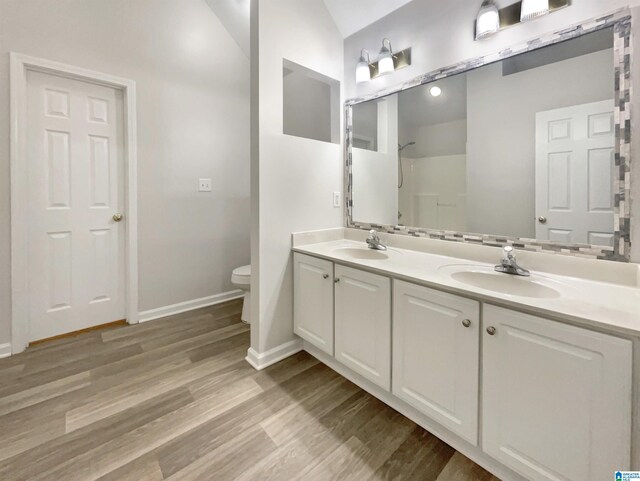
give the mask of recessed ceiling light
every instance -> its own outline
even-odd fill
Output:
[[[431,96],[436,97],[440,96],[442,94],[442,90],[441,88],[437,86],[434,86],[430,88],[429,93],[430,91]]]

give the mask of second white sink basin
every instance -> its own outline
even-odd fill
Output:
[[[514,296],[537,298],[544,298],[548,299],[561,297],[561,292],[554,287],[559,287],[555,281],[538,275],[532,275],[529,277],[511,275],[497,272],[489,267],[481,266],[459,265],[448,265],[440,268],[439,272],[458,282],[483,289]]]
[[[335,252],[350,257],[357,259],[379,260],[388,259],[389,256],[383,251],[375,250],[364,247],[363,248],[355,247],[341,247],[336,249],[335,248]]]

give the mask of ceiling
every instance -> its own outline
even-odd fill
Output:
[[[412,0],[323,0],[341,34],[345,38],[380,19],[411,1]],[[247,56],[249,56],[250,33],[249,35],[250,0],[205,0],[216,15]]]
[[[225,28],[238,44],[248,58],[250,51],[250,0],[204,0],[214,12]]]
[[[345,38],[355,33],[365,27],[373,23],[401,7],[410,2],[412,0],[323,0],[326,6],[333,18],[340,32]]]
[[[323,0],[325,5],[335,22],[341,34],[345,38],[374,23],[413,0]],[[250,0],[205,0],[248,57],[249,54],[249,9]],[[497,0],[496,4],[500,7],[510,4],[514,0]]]

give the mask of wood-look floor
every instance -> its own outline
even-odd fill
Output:
[[[248,327],[239,321],[241,303],[235,301],[148,323],[83,334],[29,348],[25,353],[0,361],[0,480],[66,481],[81,480],[125,481],[258,480],[349,480],[496,481],[494,477],[421,428],[303,352],[258,373],[244,361],[249,341]]]

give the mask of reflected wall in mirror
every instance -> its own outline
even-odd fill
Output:
[[[358,223],[408,226],[427,229],[478,233],[558,242],[565,245],[578,243],[613,247],[616,238],[614,226],[616,185],[614,104],[615,90],[613,28],[607,28],[572,39],[370,101],[354,104],[352,108],[352,221]]]

